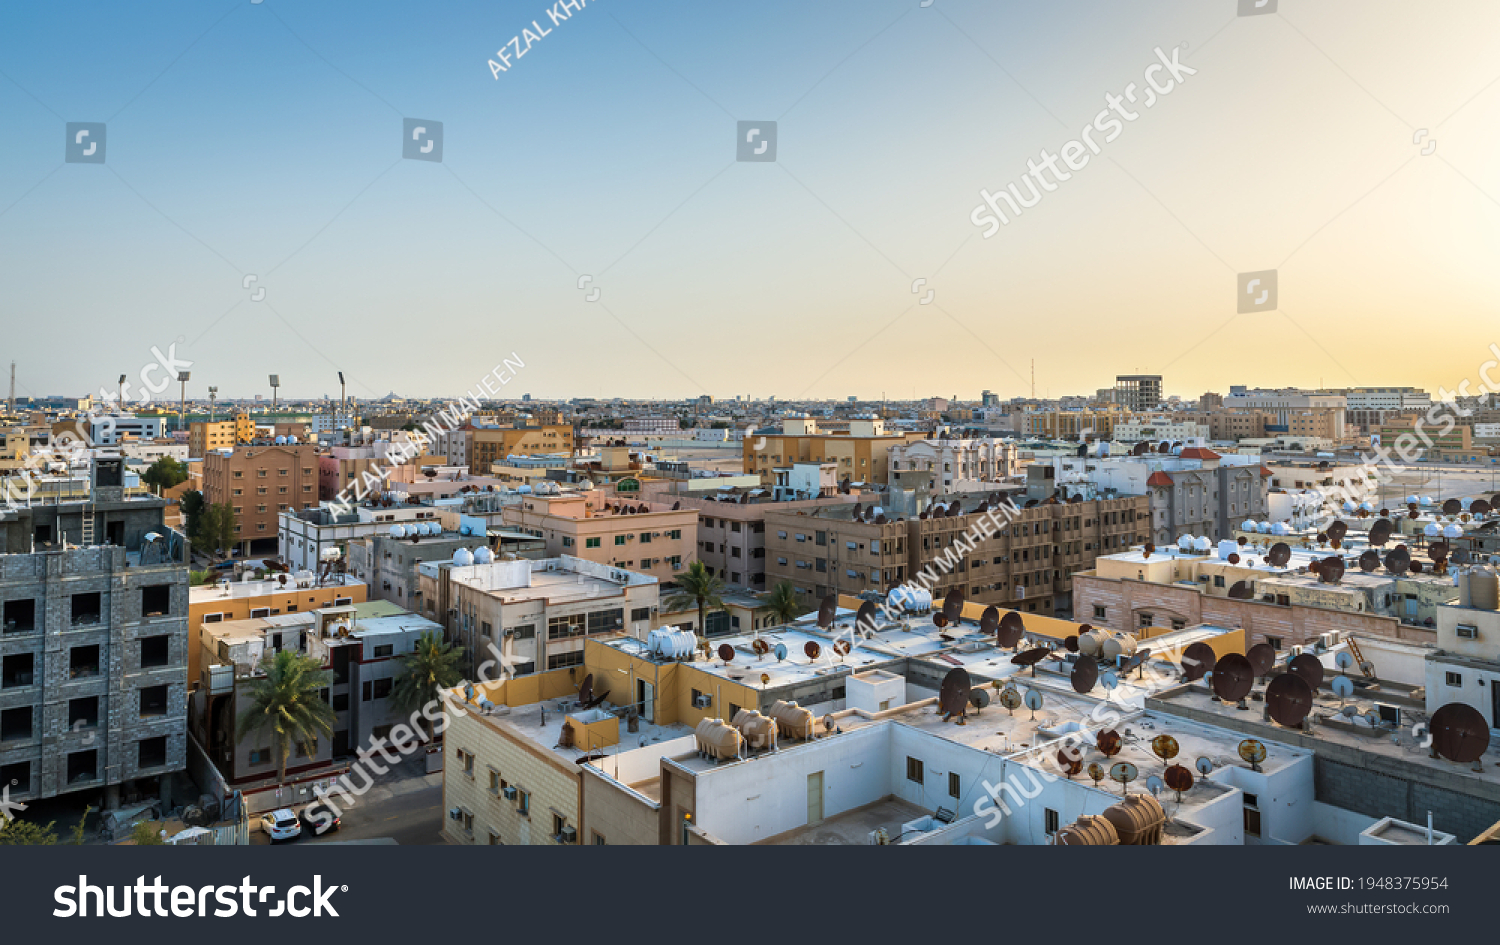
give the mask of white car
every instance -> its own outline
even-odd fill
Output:
[[[280,809],[261,816],[261,826],[272,842],[295,840],[300,836],[302,828],[297,816],[291,809]]]

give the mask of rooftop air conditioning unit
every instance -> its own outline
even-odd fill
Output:
[[[1300,645],[1293,645],[1288,648],[1288,659],[1289,661],[1303,654],[1305,648]]]
[[[1478,640],[1479,636],[1478,626],[1458,624],[1456,628],[1457,636],[1462,639]]]
[[[711,707],[711,696],[706,694],[702,694],[694,697],[692,703],[694,708],[705,709]]]
[[[502,796],[508,800],[514,800],[517,796],[517,789],[513,786],[507,786],[502,789]]]
[[[570,825],[564,825],[557,838],[559,843],[566,844],[572,844],[576,842],[576,829]]]
[[[1335,646],[1340,642],[1338,632],[1328,632],[1319,635],[1319,641],[1324,648],[1331,648]]]

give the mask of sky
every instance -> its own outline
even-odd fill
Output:
[[[1240,16],[1239,1],[1014,3],[997,0],[720,0],[591,0],[572,12],[542,0],[166,0],[53,3],[0,5],[0,314],[20,396],[93,392],[156,361],[152,347],[192,362],[189,397],[270,395],[267,375],[279,374],[283,399],[337,394],[340,369],[353,396],[448,396],[473,387],[504,358],[523,361],[504,396],[872,398],[1030,394],[1054,397],[1112,386],[1116,373],[1161,373],[1169,395],[1251,386],[1456,386],[1491,357],[1500,275],[1500,6],[1488,0],[1267,0],[1272,12]],[[1094,153],[1065,179],[1042,172],[1041,200],[1001,225],[975,225],[981,195],[1015,183],[1090,126]],[[105,123],[105,163],[66,162],[67,122]],[[442,127],[441,161],[403,158],[406,118]],[[1275,310],[1239,311],[1245,273],[1275,270]],[[739,121],[774,129],[776,160],[738,160]],[[1137,98],[1112,141],[1095,117],[1134,82]],[[1146,68],[1176,55],[1178,79],[1145,107]]]

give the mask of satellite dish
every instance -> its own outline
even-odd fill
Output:
[[[1334,658],[1335,664],[1339,669],[1346,671],[1354,666],[1355,659],[1350,652],[1346,650],[1337,653]]]
[[[833,595],[828,595],[821,600],[817,620],[817,626],[825,630],[832,626],[837,609],[837,598]]]
[[[1087,768],[1087,772],[1090,778],[1094,781],[1096,785],[1103,780],[1106,775],[1102,766],[1097,763],[1090,763]]]
[[[591,673],[586,675],[579,688],[578,701],[581,703],[587,703],[591,701],[593,696],[593,676]]]
[[[1230,653],[1219,658],[1214,665],[1212,680],[1213,691],[1223,702],[1237,702],[1245,698],[1252,689],[1255,677],[1252,666],[1244,655]]]
[[[1277,723],[1288,728],[1299,728],[1313,707],[1313,689],[1295,671],[1278,675],[1267,687],[1265,696],[1268,712]]]
[[[1231,599],[1244,600],[1252,599],[1253,591],[1250,586],[1246,581],[1241,580],[1236,582],[1232,585],[1227,593],[1227,597]]]
[[[1290,559],[1291,555],[1291,550],[1290,546],[1283,542],[1277,542],[1272,546],[1267,555],[1267,560],[1272,566],[1277,568],[1284,567]]]
[[[1079,652],[1079,637],[1076,635],[1069,635],[1064,640],[1064,647],[1068,652],[1075,653]]]
[[[1463,509],[1462,503],[1457,499],[1448,499],[1443,503],[1441,508],[1444,515],[1455,515],[1460,513]]]
[[[849,640],[841,639],[833,641],[832,649],[841,659],[849,653],[852,649],[852,645]]]
[[[934,626],[940,629],[947,627],[949,622],[946,616],[941,613],[933,614],[932,621]]]
[[[859,607],[856,618],[856,627],[873,632],[876,622],[878,609],[875,603],[871,601],[866,601]]]
[[[1394,529],[1393,523],[1387,518],[1381,518],[1371,525],[1368,534],[1368,540],[1371,545],[1376,546],[1384,545],[1389,541]],[[1388,510],[1382,510],[1383,515]]]
[[[1011,663],[1024,667],[1028,666],[1033,667],[1033,675],[1035,665],[1050,654],[1050,649],[1043,647],[1037,647],[1018,653],[1011,658]]]
[[[1185,678],[1189,681],[1194,681],[1201,678],[1208,672],[1213,669],[1217,661],[1217,656],[1210,645],[1199,640],[1184,649],[1181,661]]]
[[[1205,756],[1200,756],[1195,763],[1195,769],[1199,772],[1200,776],[1205,777],[1212,772],[1214,765],[1211,759]]]
[[[990,697],[988,692],[984,689],[980,687],[975,687],[970,690],[969,697],[969,703],[977,711],[988,706],[990,702]]]
[[[1327,583],[1336,584],[1345,572],[1345,564],[1343,558],[1339,556],[1331,556],[1322,559],[1319,574],[1320,580]]]
[[[1253,645],[1246,653],[1246,658],[1250,661],[1254,674],[1258,677],[1266,677],[1274,667],[1276,662],[1276,650],[1269,644],[1264,642]]]
[[[732,662],[735,654],[734,647],[727,643],[719,645],[717,650],[717,654],[722,661],[726,664]]]
[[[1340,542],[1347,535],[1348,527],[1346,523],[1336,520],[1327,528],[1327,536],[1331,542]]]
[[[1024,620],[1021,614],[1015,611],[1007,611],[1000,619],[997,629],[997,645],[1003,648],[1014,648],[1020,643],[1024,630]]]
[[[986,607],[981,616],[979,626],[983,635],[988,636],[996,633],[1000,622],[1000,616],[998,608],[992,605]]]
[[[785,660],[788,652],[787,648],[784,644],[778,643],[774,648],[773,653],[778,662]]]
[[[1027,689],[1023,697],[1023,702],[1026,707],[1034,712],[1042,708],[1044,701],[1042,693],[1034,689]]]
[[[1239,564],[1241,560],[1239,553],[1230,553],[1226,560],[1231,564]]]
[[[1386,554],[1384,561],[1387,571],[1393,574],[1399,575],[1405,572],[1411,565],[1410,553],[1403,544],[1398,546]]]
[[[1449,703],[1439,708],[1432,716],[1429,725],[1432,741],[1433,754],[1458,763],[1478,762],[1488,747],[1490,739],[1489,725],[1483,715],[1471,706],[1463,703]]]
[[[1120,752],[1123,747],[1123,739],[1117,731],[1111,729],[1101,732],[1096,738],[1096,748],[1107,757],[1112,757]]]
[[[1058,750],[1056,757],[1058,767],[1064,771],[1070,779],[1083,770],[1083,763],[1081,759],[1081,753],[1075,748],[1064,747]]]
[[[1353,681],[1347,676],[1341,675],[1336,677],[1332,680],[1331,687],[1333,691],[1341,700],[1349,698],[1353,694],[1355,687]]]
[[[1165,786],[1177,793],[1179,802],[1182,794],[1191,789],[1194,783],[1192,772],[1187,768],[1181,765],[1171,765],[1164,773]]]
[[[961,725],[968,704],[971,687],[969,674],[961,666],[947,672],[941,685],[938,702],[944,721],[958,716]]]
[[[1169,761],[1179,753],[1181,747],[1172,735],[1162,734],[1152,739],[1151,744],[1153,753],[1164,762]]]
[[[1259,765],[1267,758],[1267,750],[1265,745],[1258,740],[1248,738],[1240,742],[1238,749],[1238,753],[1241,758],[1252,766],[1253,770],[1260,771]]]
[[[1128,784],[1138,778],[1139,774],[1138,770],[1133,763],[1121,761],[1111,766],[1109,773],[1111,778],[1122,785],[1123,789],[1128,793]]]
[[[1154,775],[1147,777],[1146,785],[1147,789],[1153,796],[1157,796],[1165,787],[1165,783],[1161,777]]]
[[[816,660],[819,656],[821,652],[821,646],[815,641],[808,640],[804,646],[804,654],[811,659]]]
[[[752,641],[751,646],[752,650],[756,653],[758,658],[763,658],[764,655],[769,652],[770,648],[769,644],[764,640],[757,637]]]
[[[1472,557],[1471,553],[1466,549],[1461,548],[1454,551],[1452,555],[1452,561],[1458,565],[1466,565],[1471,563]]]
[[[946,595],[943,603],[942,614],[951,624],[957,625],[961,619],[964,602],[964,595],[962,591],[955,588]]]
[[[1380,565],[1380,558],[1378,553],[1371,549],[1363,552],[1358,559],[1358,564],[1361,570],[1366,573],[1373,572]]]
[[[1113,672],[1106,671],[1101,674],[1099,682],[1106,692],[1112,691],[1119,686],[1119,677]]]
[[[1075,692],[1085,694],[1091,691],[1097,683],[1099,676],[1099,666],[1097,661],[1093,656],[1083,655],[1077,659],[1070,677],[1071,684]]]
[[[1000,699],[1001,705],[1011,712],[1022,706],[1022,699],[1018,690],[1012,686],[1008,686],[1000,693]]]
[[[1304,653],[1291,660],[1288,664],[1289,672],[1298,676],[1306,683],[1310,690],[1315,691],[1321,685],[1324,673],[1323,666],[1316,656],[1309,653]]]

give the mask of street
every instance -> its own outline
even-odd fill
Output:
[[[401,845],[429,845],[441,843],[440,833],[443,825],[442,773],[424,774],[425,759],[419,754],[379,778],[369,791],[341,812],[341,827],[337,830],[316,838],[307,832],[292,845],[320,844],[329,842],[391,838]],[[263,845],[269,842],[265,833],[253,822],[249,840],[252,845]]]

